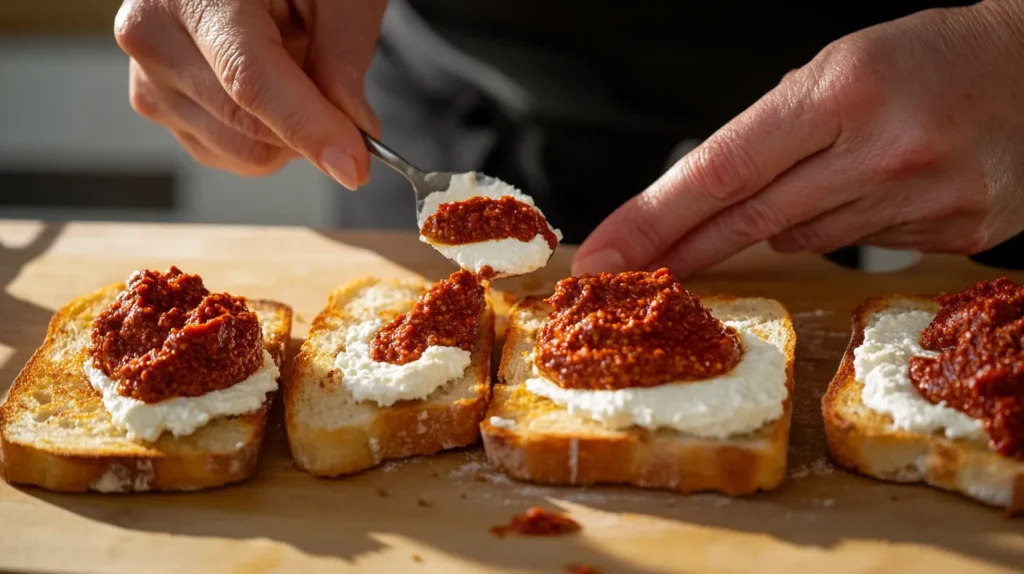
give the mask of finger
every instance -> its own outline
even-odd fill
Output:
[[[145,15],[131,20],[131,26],[119,25],[115,35],[123,50],[157,82],[170,86],[183,93],[221,121],[247,137],[278,146],[284,146],[279,137],[256,117],[242,109],[229,97],[191,38],[180,23],[164,10],[148,10]]]
[[[204,144],[191,134],[181,129],[173,128],[170,131],[183,147],[196,162],[207,167],[223,170],[230,170],[230,164],[224,156],[214,153]]]
[[[960,217],[918,221],[889,227],[867,235],[860,240],[861,244],[902,250],[969,255],[980,252],[996,244],[998,240],[994,241],[986,234],[983,223],[977,216],[969,215]]]
[[[727,208],[700,225],[673,245],[652,267],[669,267],[681,277],[698,272],[727,258],[750,246],[772,237],[792,227],[853,202],[862,189],[849,183],[852,175],[843,155],[826,151],[791,169],[762,191],[739,203]]]
[[[892,219],[886,212],[875,209],[867,202],[859,201],[845,205],[783,231],[769,239],[769,245],[776,251],[783,253],[792,253],[806,251],[822,254],[853,244],[862,244],[863,238],[892,224]]]
[[[253,4],[208,3],[201,17],[192,18],[185,24],[224,88],[236,103],[259,118],[279,136],[285,144],[300,153],[347,188],[354,189],[368,178],[369,156],[357,127],[343,111],[327,100],[306,74],[291,58],[283,46],[281,34],[270,15]]]
[[[134,69],[131,87],[133,106],[140,108],[140,114],[156,120],[170,128],[179,135],[188,134],[189,138],[178,137],[181,142],[195,140],[202,144],[202,151],[196,151],[196,145],[187,146],[190,152],[205,165],[227,169],[239,175],[258,176],[276,172],[294,156],[290,150],[248,138],[220,121],[196,103],[171,88],[156,83],[140,69]],[[220,157],[215,162],[211,157],[212,153]]]
[[[813,62],[774,89],[688,154],[649,188],[620,207],[595,229],[578,251],[573,267],[574,274],[606,270],[644,268],[690,230],[716,213],[749,197],[801,160],[829,147],[840,135],[840,120],[831,99],[819,91],[815,67],[821,65]]]
[[[307,6],[316,14],[299,13],[304,21],[312,24],[309,52],[305,64],[311,78],[329,100],[345,112],[358,126],[372,135],[379,136],[380,128],[378,119],[365,98],[364,78],[372,59],[386,5],[386,1],[376,0],[366,1],[341,0],[334,2],[312,3]]]

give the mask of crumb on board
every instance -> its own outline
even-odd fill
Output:
[[[467,499],[468,497],[466,493],[465,492],[461,492],[459,496],[462,499]]]
[[[491,527],[490,532],[496,537],[503,538],[510,533],[515,533],[526,536],[560,536],[578,532],[582,527],[581,525],[564,514],[543,509],[539,507],[531,507],[525,512],[514,516],[509,524]]]
[[[428,507],[432,506],[432,503],[428,500],[423,497],[419,497],[417,500],[417,505],[421,507]]]
[[[375,492],[377,496],[382,498],[390,496],[389,495],[389,493],[382,487],[378,486],[376,487],[375,488]]]
[[[420,563],[424,560],[422,558],[420,555],[416,554],[412,554],[411,558],[413,562]]]

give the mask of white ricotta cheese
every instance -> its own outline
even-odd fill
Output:
[[[728,373],[699,381],[670,383],[653,387],[609,390],[564,389],[542,375],[534,365],[533,376],[524,382],[530,392],[550,399],[573,415],[601,422],[608,427],[616,429],[638,426],[652,430],[668,428],[702,437],[719,439],[752,431],[780,417],[783,412],[783,403],[788,393],[786,386],[786,358],[782,349],[742,329],[742,323],[727,321],[723,323],[740,330],[744,352],[740,362]]]
[[[389,406],[399,401],[424,399],[435,390],[451,381],[460,378],[472,361],[470,352],[457,347],[439,346],[430,346],[414,361],[400,365],[374,361],[371,356],[371,343],[376,333],[385,323],[380,319],[368,319],[349,326],[344,333],[345,348],[336,356],[335,365],[342,373],[342,385],[349,390],[357,401],[372,401],[381,406]]]
[[[484,266],[489,266],[500,275],[516,275],[531,272],[545,265],[553,252],[545,239],[539,235],[526,242],[511,238],[456,245],[436,243],[420,234],[420,240],[429,244],[447,258],[454,261],[462,268],[478,273]],[[462,201],[478,196],[493,198],[509,196],[523,203],[534,207],[543,218],[543,213],[537,208],[533,199],[507,183],[496,179],[485,185],[480,185],[474,172],[453,176],[447,190],[432,193],[426,197],[417,223],[421,229],[427,218],[436,212],[441,204]],[[561,232],[548,224],[559,242],[562,238]]]
[[[254,411],[262,406],[268,392],[276,390],[279,371],[270,354],[264,349],[262,367],[246,379],[228,388],[212,391],[196,397],[178,397],[155,403],[148,403],[118,394],[117,383],[89,360],[84,364],[84,370],[91,384],[101,395],[104,406],[109,413],[113,424],[126,432],[127,438],[154,441],[165,431],[169,431],[176,437],[189,435],[215,418],[242,414]]]
[[[873,315],[865,329],[863,343],[854,350],[855,379],[863,384],[862,401],[868,408],[892,418],[894,428],[923,433],[943,431],[948,438],[970,437],[982,439],[987,436],[980,422],[942,403],[932,404],[920,395],[909,379],[909,360],[915,356],[935,357],[937,353],[924,350],[919,343],[920,333],[934,320],[935,314],[927,311],[904,309],[893,309]]]

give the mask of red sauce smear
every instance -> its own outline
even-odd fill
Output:
[[[153,403],[175,397],[193,397],[232,386],[256,372],[263,364],[262,332],[256,314],[248,310],[244,300],[225,293],[210,294],[198,275],[186,274],[173,266],[165,273],[148,270],[137,271],[130,276],[125,288],[111,304],[95,318],[92,326],[89,353],[96,367],[118,383],[118,394],[148,403]]]
[[[733,329],[726,327],[701,305],[699,298],[686,290],[666,268],[653,272],[603,273],[561,280],[547,302],[555,309],[538,333],[534,362],[542,373],[563,388],[598,389],[619,389],[631,387],[651,387],[675,381],[698,380],[728,372],[741,360],[742,350],[739,334]]]
[[[492,534],[503,539],[509,532],[527,536],[559,536],[574,533],[581,529],[581,525],[563,514],[549,511],[539,507],[532,507],[524,513],[514,516],[508,525],[495,526],[490,529]]]
[[[566,572],[569,574],[600,574],[600,571],[596,568],[587,564],[571,564],[566,567]]]
[[[466,200],[441,204],[436,212],[427,218],[420,233],[433,242],[448,245],[456,245],[508,238],[514,238],[527,243],[538,235],[542,236],[553,251],[557,246],[558,240],[545,219],[535,208],[509,196],[494,198],[476,196]]]
[[[396,317],[376,333],[371,345],[371,358],[375,361],[402,365],[418,359],[429,346],[452,346],[471,352],[476,344],[479,328],[480,316],[485,307],[485,289],[473,273],[460,269],[447,278],[436,283],[418,299],[411,311]]]
[[[915,357],[910,360],[910,379],[923,397],[933,403],[942,402],[982,422],[990,440],[990,446],[1002,455],[1024,459],[1024,287],[1004,277],[993,281],[980,282],[959,293],[941,295],[935,299],[941,307],[935,319],[921,334],[920,341],[923,348],[941,353],[938,358]]]

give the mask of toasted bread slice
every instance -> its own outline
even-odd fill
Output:
[[[441,387],[422,400],[409,400],[382,407],[371,401],[356,401],[342,383],[342,373],[335,368],[335,358],[344,347],[344,330],[374,313],[385,321],[410,310],[429,285],[419,280],[382,281],[375,278],[362,278],[332,292],[327,306],[314,320],[308,336],[294,362],[293,373],[284,390],[286,426],[293,459],[299,467],[317,476],[329,477],[355,473],[372,467],[385,460],[437,453],[442,450],[473,444],[479,440],[479,424],[490,398],[490,360],[494,334],[494,317],[490,297],[480,320],[479,336],[472,354],[472,362],[461,378]],[[368,289],[381,290],[384,294],[378,297],[363,296]]]
[[[787,396],[781,417],[750,433],[721,440],[702,438],[667,429],[651,431],[638,427],[616,430],[597,422],[576,417],[548,399],[529,392],[523,383],[533,372],[527,357],[535,345],[535,332],[552,309],[539,298],[526,298],[511,310],[510,325],[492,401],[481,430],[487,457],[491,464],[510,477],[531,482],[573,485],[616,483],[684,492],[717,491],[733,496],[777,487],[785,478],[793,386],[793,365],[796,337],[789,314],[780,303],[767,299],[708,298],[700,299],[719,320],[744,320],[754,334],[780,348],[786,354]],[[491,416],[507,420],[498,427],[491,423]]]
[[[869,408],[862,401],[863,383],[856,380],[854,365],[854,350],[863,343],[865,330],[879,313],[906,310],[938,311],[938,306],[933,300],[921,297],[884,296],[868,299],[855,311],[852,322],[852,336],[837,373],[823,398],[822,404],[828,448],[832,457],[838,465],[852,471],[883,480],[906,483],[921,482],[946,490],[960,493],[987,504],[1004,508],[1011,513],[1024,510],[1024,462],[1000,455],[990,449],[985,441],[946,438],[942,433],[928,434],[892,428],[892,418]]]
[[[185,491],[218,486],[246,479],[256,466],[272,394],[259,411],[239,416],[215,419],[189,436],[175,437],[165,432],[155,443],[127,439],[124,432],[113,425],[100,397],[83,372],[93,319],[114,300],[125,285],[115,284],[79,298],[58,310],[50,323],[45,340],[15,380],[0,411],[0,474],[10,483],[30,484],[56,491],[78,492],[92,490],[104,492]],[[282,303],[260,300],[247,300],[248,307],[256,313],[263,329],[264,345],[280,368],[290,334],[293,311]]]

